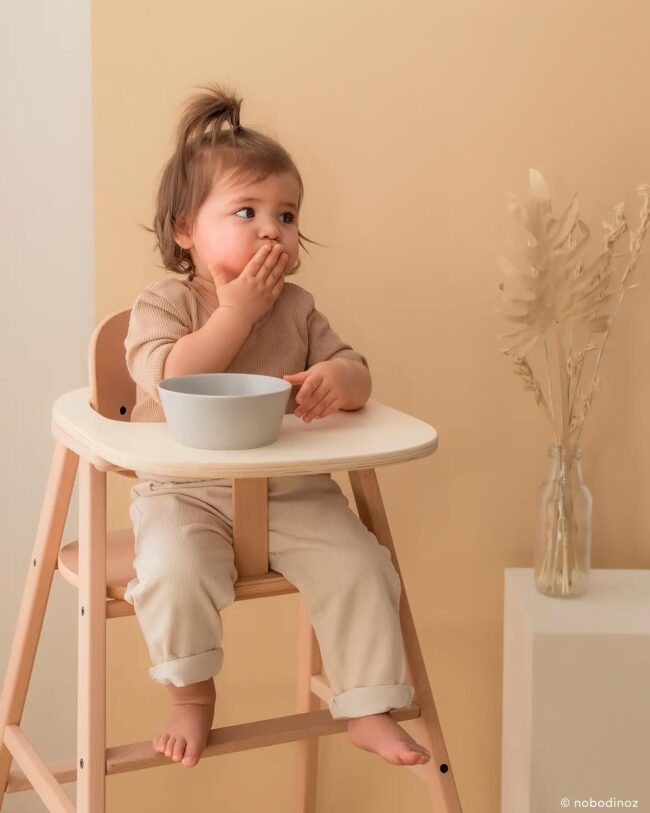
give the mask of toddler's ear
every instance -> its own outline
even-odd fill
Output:
[[[175,242],[182,248],[189,251],[192,247],[192,242],[190,238],[184,235],[178,234],[180,235],[175,236]]]
[[[185,219],[180,220],[174,233],[175,242],[182,248],[188,250],[192,248],[193,243]]]

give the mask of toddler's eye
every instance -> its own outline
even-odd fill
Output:
[[[283,218],[288,215],[289,220],[282,220],[286,224],[290,224],[294,222],[296,217],[292,212],[287,211],[281,214],[280,217]],[[238,216],[240,212],[253,212],[254,217],[254,211],[253,207],[242,207],[234,213]],[[251,219],[250,217],[244,216],[244,219]]]

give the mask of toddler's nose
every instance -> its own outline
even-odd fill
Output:
[[[280,231],[279,230],[277,224],[269,220],[269,221],[264,223],[264,224],[260,229],[260,238],[263,240],[268,239],[266,240],[275,241],[279,240]]]

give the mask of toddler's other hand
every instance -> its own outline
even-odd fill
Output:
[[[344,365],[339,364],[337,359],[332,359],[327,361],[316,363],[309,370],[283,376],[290,383],[296,385],[302,385],[296,396],[297,408],[294,415],[303,418],[306,423],[315,418],[323,418],[336,411],[345,404],[349,393],[349,374]]]

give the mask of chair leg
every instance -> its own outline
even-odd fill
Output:
[[[306,602],[300,596],[299,621],[297,699],[297,712],[301,713],[321,710],[321,698],[311,691],[311,676],[322,672],[322,665],[320,651],[310,619]],[[318,737],[309,739],[300,740],[296,743],[297,755],[297,792],[296,813],[316,813],[317,795],[317,779],[319,744]]]
[[[79,605],[78,628],[78,707],[77,730],[77,813],[105,813],[106,739],[106,473],[96,469],[89,461],[82,459],[80,463],[79,492]]]
[[[4,743],[4,728],[9,725],[20,725],[54,573],[56,569],[60,545],[74,485],[79,457],[62,444],[56,443],[43,501],[32,554],[16,628],[8,661],[0,703],[0,808],[3,802],[11,763],[11,755]]]
[[[269,568],[268,533],[268,478],[232,478],[232,505],[233,545],[236,569],[239,578],[267,573]]]
[[[418,737],[433,756],[428,763],[418,766],[417,774],[423,778],[429,789],[433,810],[437,813],[463,813],[447,752],[427,673],[390,530],[375,470],[364,469],[348,471],[360,519],[376,537],[379,543],[385,545],[390,551],[393,563],[402,583],[400,606],[400,619],[408,668],[415,692],[414,700],[420,707],[420,717],[412,721]]]

